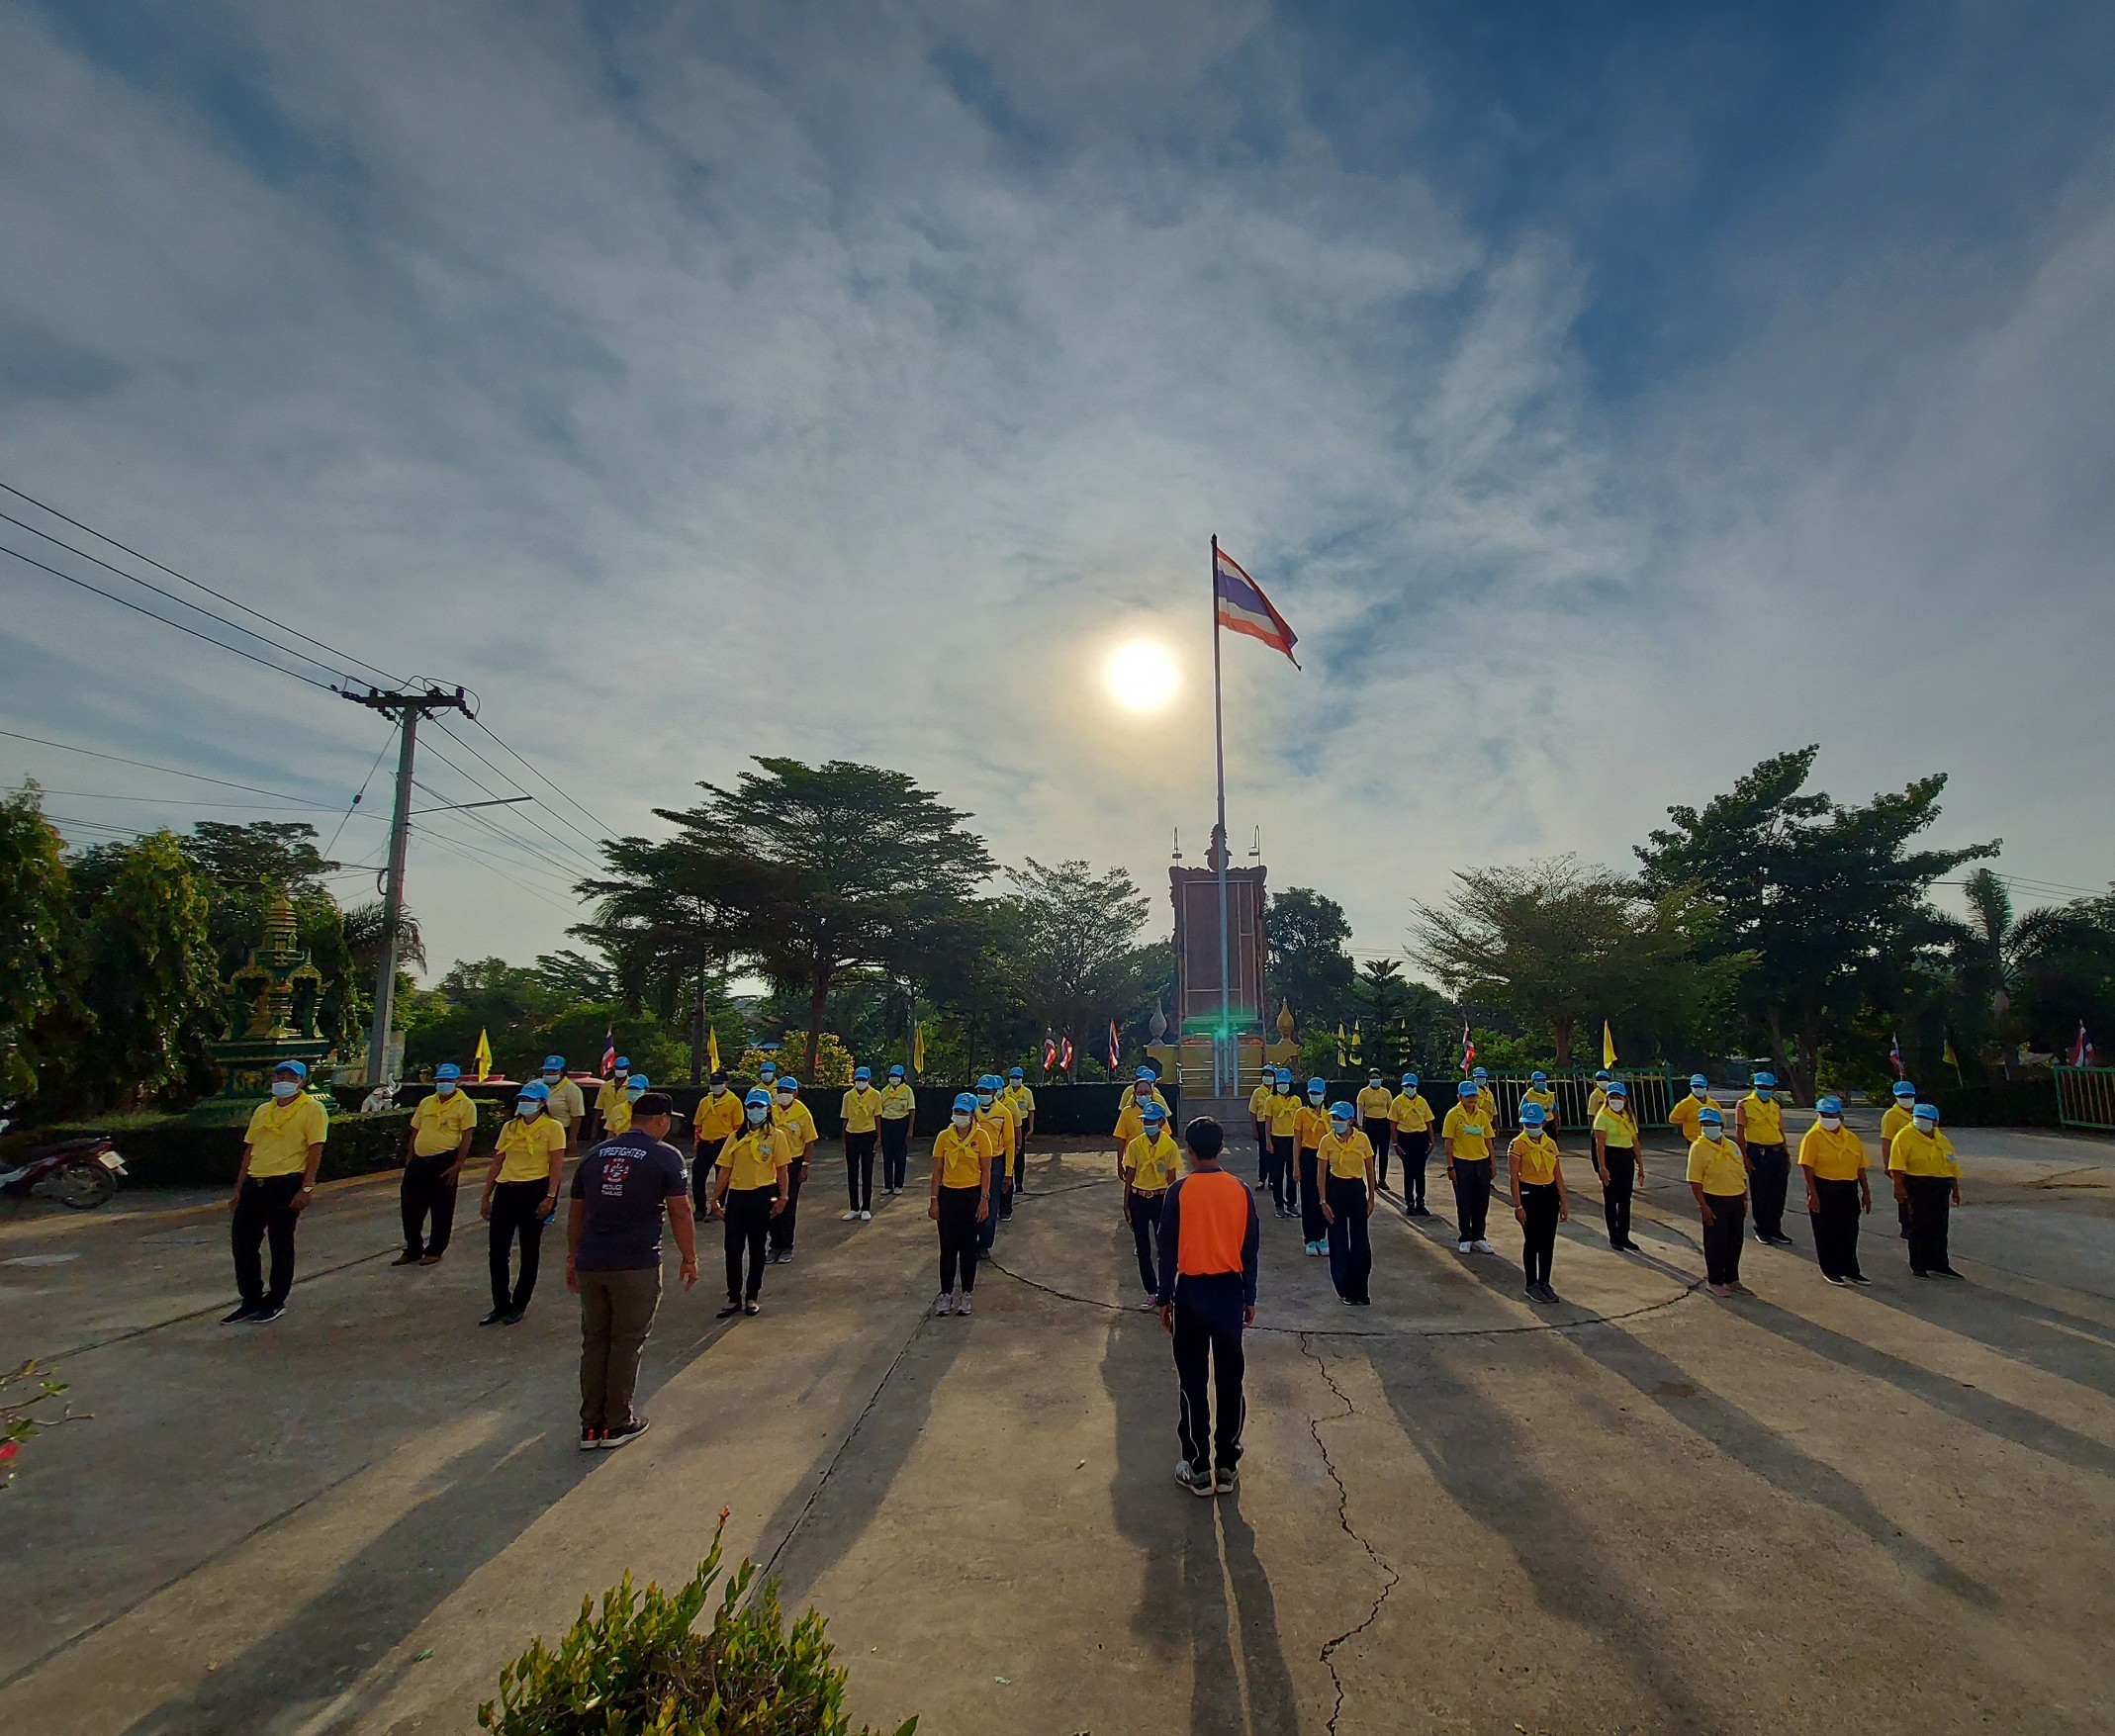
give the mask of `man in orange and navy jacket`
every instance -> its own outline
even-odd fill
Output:
[[[1205,1116],[1189,1123],[1183,1138],[1191,1156],[1191,1170],[1168,1187],[1161,1211],[1157,1301],[1163,1325],[1172,1334],[1179,1389],[1177,1481],[1199,1497],[1231,1492],[1235,1488],[1245,1412],[1242,1330],[1253,1325],[1258,1281],[1259,1220],[1251,1190],[1220,1165],[1226,1136],[1218,1121]],[[1213,1426],[1213,1397],[1218,1409],[1216,1435]]]

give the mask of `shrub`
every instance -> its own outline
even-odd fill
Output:
[[[603,1597],[598,1612],[591,1598],[554,1654],[539,1640],[501,1673],[499,1698],[479,1706],[478,1725],[506,1736],[848,1736],[850,1722],[841,1709],[847,1671],[832,1664],[823,1618],[811,1608],[785,1631],[776,1582],[766,1582],[754,1602],[743,1602],[757,1570],[746,1558],[726,1587],[707,1632],[692,1629],[720,1573],[724,1509],[707,1555],[690,1581],[671,1596],[652,1583],[636,1592],[629,1574]],[[911,1736],[918,1724],[914,1715],[894,1735]]]

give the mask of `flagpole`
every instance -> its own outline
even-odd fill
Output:
[[[1231,1022],[1231,979],[1229,918],[1227,809],[1226,801],[1221,646],[1218,600],[1218,554],[1216,533],[1211,536],[1211,588],[1217,804],[1217,823],[1215,835],[1221,987],[1221,1015],[1214,1041],[1214,1096],[1225,1096],[1238,1087],[1238,1077],[1230,1082],[1226,1077],[1227,1049]]]

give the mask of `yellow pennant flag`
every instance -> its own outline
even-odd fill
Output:
[[[1350,1051],[1351,1061],[1355,1063],[1362,1059],[1362,1034],[1359,1022],[1354,1021],[1351,1032]]]
[[[474,1053],[477,1080],[483,1083],[491,1074],[493,1055],[487,1031],[482,1028]]]
[[[913,1026],[912,1031],[910,1054],[911,1066],[914,1072],[922,1073],[924,1066],[924,1039],[922,1022]]]
[[[1340,1069],[1347,1065],[1346,1045],[1347,1041],[1344,1029],[1340,1021],[1336,1031],[1337,1064]]]
[[[1616,1051],[1609,1022],[1605,1020],[1603,1039],[1603,1069],[1612,1070],[1616,1064]]]
[[[706,1058],[709,1073],[718,1073],[722,1067],[715,1028],[707,1026]]]

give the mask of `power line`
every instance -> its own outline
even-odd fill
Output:
[[[581,872],[570,864],[549,854],[531,841],[506,830],[495,820],[480,812],[464,811],[461,816],[540,864],[548,870],[570,881],[579,877]],[[414,779],[414,786],[438,800],[445,800],[443,794],[421,780]]]
[[[513,878],[489,863],[481,863],[471,852],[472,847],[428,829],[418,829],[427,840],[464,856],[476,866],[570,916],[577,914],[577,907],[564,906],[544,891]]]
[[[478,714],[470,720],[502,749],[530,772],[597,827],[604,837],[597,840],[598,846],[614,832],[613,828],[579,802],[564,786],[544,774],[488,726]]]
[[[558,849],[570,852],[588,865],[593,869],[599,870],[601,865],[598,858],[587,853],[577,845],[551,831],[531,815],[523,814],[521,819]],[[462,767],[436,748],[430,748],[435,757],[482,793],[490,797],[498,797],[501,793]],[[492,767],[472,750],[468,750],[499,777],[506,779],[506,775]],[[442,725],[435,725],[459,745],[467,746]],[[523,793],[517,781],[507,777],[507,781],[518,792]]]
[[[326,859],[335,847],[346,825],[363,798],[376,771],[395,740],[394,727],[380,750],[334,831],[328,844],[322,853]]]
[[[519,860],[500,854],[483,845],[473,843],[454,834],[439,832],[430,827],[414,829],[424,836],[440,838],[460,848],[521,872],[537,875],[550,882],[544,889],[570,894],[573,882],[559,877]]]
[[[458,736],[443,723],[436,721],[436,726],[454,742],[496,776],[506,779],[518,791],[526,792],[518,780],[495,765],[474,747]],[[552,813],[552,817],[586,840],[598,853],[603,840],[585,831],[554,809],[549,809],[548,803],[538,803]],[[565,848],[577,851],[579,847],[559,838],[528,816],[524,816],[555,843]],[[589,857],[589,861],[599,864],[595,857]],[[488,794],[496,792],[488,790]]]
[[[255,793],[278,796],[290,800],[299,801],[307,799],[286,792],[128,758],[15,731],[0,728],[0,736],[23,741],[79,755]]]
[[[293,803],[265,804],[245,804],[146,795],[55,789],[48,789],[42,793],[65,798],[98,799],[152,803],[157,805],[213,808],[225,811],[268,812],[334,811],[329,805],[303,801]]]

